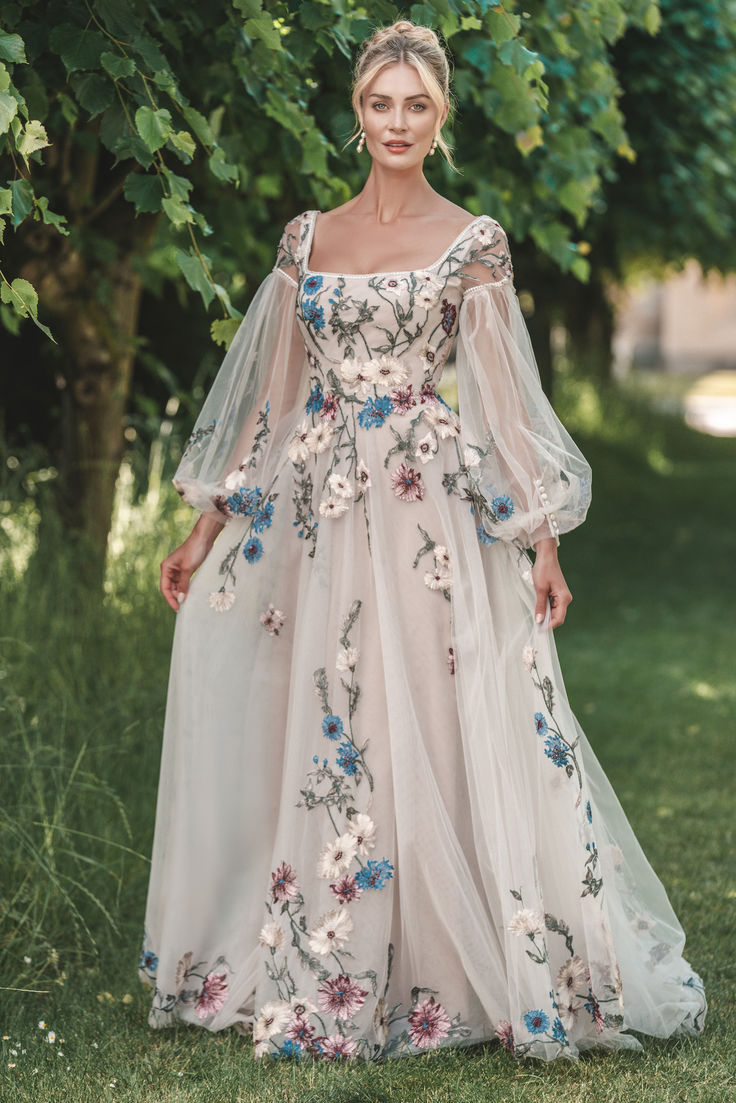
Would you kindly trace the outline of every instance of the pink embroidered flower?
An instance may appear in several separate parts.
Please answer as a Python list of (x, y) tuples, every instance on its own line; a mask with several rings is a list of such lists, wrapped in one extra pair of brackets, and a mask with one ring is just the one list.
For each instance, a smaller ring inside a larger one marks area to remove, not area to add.
[(342, 974), (334, 978), (324, 981), (318, 988), (318, 1001), (321, 1008), (335, 1018), (343, 1021), (351, 1019), (361, 1008), (368, 994), (356, 981), (346, 975)]
[(203, 985), (195, 1004), (195, 1011), (198, 1016), (203, 1019), (217, 1012), (222, 1006), (225, 1000), (228, 989), (226, 974), (210, 972), (205, 978)]
[(420, 400), (422, 404), (434, 404), (439, 403), (439, 398), (433, 384), (430, 382), (426, 382), (422, 384), (420, 395)]
[(443, 1006), (435, 1001), (434, 996), (418, 1005), (410, 1015), (408, 1020), (409, 1026), (409, 1035), (413, 1044), (422, 1049), (435, 1047), (448, 1035), (451, 1023)]
[(295, 1015), (287, 1026), (285, 1033), (286, 1039), (299, 1044), (308, 1049), (314, 1037), (315, 1029), (304, 1016), (299, 1015)]
[(403, 463), (396, 468), (391, 477), (391, 484), (396, 496), (402, 500), (410, 502), (423, 499), (423, 487), (421, 473)]
[(294, 901), (297, 898), (299, 890), (299, 886), (296, 878), (296, 874), (292, 867), (283, 861), (276, 871), (272, 872), (272, 881), (271, 892), (274, 902)]
[(267, 610), (259, 615), (260, 622), (269, 634), (274, 636), (278, 636), (280, 631), (283, 626), (285, 618), (285, 614), (281, 611), (277, 609), (270, 603)]
[(509, 1021), (503, 1020), (497, 1024), (494, 1033), (499, 1040), (502, 1046), (511, 1052), (514, 1050), (514, 1040), (512, 1026)]
[(408, 412), (412, 407), (416, 406), (416, 399), (413, 393), (411, 383), (406, 386), (399, 387), (392, 391), (390, 394), (394, 412), (401, 414)]
[(455, 666), (454, 649), (451, 647), (448, 648), (447, 663), (450, 675), (454, 675), (455, 671)]
[(330, 888), (340, 904), (345, 904), (359, 899), (363, 890), (356, 884), (355, 875), (345, 874), (335, 882), (330, 884)]
[(340, 1034), (337, 1034), (324, 1038), (321, 1043), (321, 1050), (323, 1058), (333, 1060), (343, 1057), (351, 1059), (355, 1056), (356, 1048), (356, 1044), (354, 1040), (348, 1036), (344, 1036)]
[(338, 411), (339, 396), (332, 392), (325, 392), (323, 396), (323, 404), (320, 412), (320, 416), (325, 419), (329, 419), (334, 420)]
[(596, 998), (590, 992), (590, 999), (592, 1006), (593, 1019), (595, 1027), (598, 1032), (602, 1032), (605, 1027), (605, 1021), (598, 1002)]

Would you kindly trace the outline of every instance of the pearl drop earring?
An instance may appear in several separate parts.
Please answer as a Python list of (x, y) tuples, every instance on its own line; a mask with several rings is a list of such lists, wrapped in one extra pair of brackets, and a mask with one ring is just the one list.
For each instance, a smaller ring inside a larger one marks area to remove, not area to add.
[(362, 129), (359, 139), (358, 143), (356, 148), (358, 153), (362, 152), (365, 144), (365, 131)]
[(438, 145), (438, 139), (439, 138), (435, 137), (430, 148), (429, 153), (430, 155), (434, 155)]

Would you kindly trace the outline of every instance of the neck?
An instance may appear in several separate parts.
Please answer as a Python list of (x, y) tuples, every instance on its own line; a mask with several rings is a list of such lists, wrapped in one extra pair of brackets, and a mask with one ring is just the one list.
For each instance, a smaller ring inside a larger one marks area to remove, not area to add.
[(384, 224), (392, 223), (402, 217), (409, 217), (425, 213), (428, 198), (437, 195), (425, 178), (420, 165), (401, 171), (388, 169), (374, 161), (371, 170), (363, 188), (354, 198), (353, 209), (365, 215), (374, 217), (377, 222)]

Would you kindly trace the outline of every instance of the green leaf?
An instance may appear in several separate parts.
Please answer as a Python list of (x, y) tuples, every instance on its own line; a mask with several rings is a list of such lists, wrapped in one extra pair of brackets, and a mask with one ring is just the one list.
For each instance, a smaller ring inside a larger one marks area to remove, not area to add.
[(265, 12), (257, 16), (246, 20), (243, 30), (248, 37), (261, 40), (270, 50), (282, 50), (282, 44), (281, 35), (276, 27), (272, 16)]
[(58, 232), (65, 236), (69, 236), (69, 232), (66, 228), (67, 220), (65, 216), (53, 212), (48, 209), (48, 197), (42, 196), (36, 200), (36, 218), (40, 212), (41, 221), (45, 224), (54, 226)]
[(0, 134), (6, 133), (10, 127), (12, 121), (17, 114), (18, 108), (18, 103), (14, 96), (6, 92), (0, 92)]
[(102, 65), (108, 74), (115, 80), (132, 76), (136, 70), (136, 65), (132, 58), (126, 57), (106, 51), (101, 54), (100, 59)]
[(239, 178), (238, 170), (236, 166), (228, 163), (225, 158), (225, 153), (221, 148), (217, 148), (208, 160), (208, 165), (210, 170), (217, 179), (228, 182), (236, 182)]
[(135, 124), (139, 134), (149, 151), (153, 153), (162, 147), (168, 139), (171, 126), (171, 116), (169, 111), (165, 109), (154, 110), (147, 106), (141, 106), (135, 113)]
[(179, 198), (164, 198), (161, 205), (164, 212), (175, 227), (178, 227), (194, 221), (193, 213), (189, 207), (185, 205)]
[(46, 147), (50, 144), (48, 138), (45, 128), (38, 120), (31, 120), (26, 125), (23, 133), (16, 143), (17, 148), (19, 153), (23, 156), (27, 164), (30, 155), (38, 150)]
[(127, 176), (124, 183), (124, 197), (135, 205), (136, 214), (160, 212), (164, 196), (161, 181), (157, 175), (133, 172)]
[(14, 228), (18, 227), (33, 209), (34, 193), (31, 184), (22, 178), (9, 183), (13, 198), (13, 224)]
[(8, 34), (0, 31), (0, 58), (13, 63), (27, 63), (23, 39), (18, 34)]
[(6, 91), (10, 86), (10, 76), (7, 69), (4, 64), (0, 63), (0, 91)]
[(661, 13), (658, 3), (651, 3), (648, 7), (644, 17), (644, 26), (651, 36), (659, 32), (661, 24)]
[(68, 72), (99, 68), (100, 57), (109, 41), (98, 31), (87, 28), (81, 28), (69, 23), (63, 23), (53, 29), (49, 37), (51, 48), (59, 54)]
[(234, 317), (230, 317), (225, 319), (218, 319), (212, 322), (210, 329), (212, 340), (217, 344), (221, 345), (228, 349), (240, 325), (240, 319)]
[(33, 317), (37, 315), (38, 295), (33, 286), (26, 279), (15, 278), (10, 286), (4, 279), (0, 287), (0, 294), (2, 301), (13, 306), (17, 313), (24, 317), (30, 313)]
[(179, 199), (184, 202), (188, 201), (189, 194), (193, 185), (187, 178), (178, 175), (174, 173), (169, 169), (165, 167), (164, 172), (165, 181), (172, 198)]
[(190, 163), (196, 151), (196, 146), (191, 134), (187, 131), (183, 131), (172, 132), (169, 136), (169, 140), (182, 161), (186, 164)]
[(145, 64), (152, 73), (169, 69), (168, 64), (165, 57), (154, 40), (144, 35), (133, 38), (131, 45), (133, 49), (137, 52)]
[(518, 32), (521, 24), (520, 17), (493, 10), (485, 13), (484, 20), (492, 40), (497, 44), (501, 44), (514, 38)]
[(79, 108), (74, 99), (64, 92), (58, 92), (58, 98), (64, 119), (69, 125), (73, 127), (79, 117)]
[(11, 214), (12, 212), (12, 192), (10, 188), (0, 188), (0, 215)]
[(181, 111), (186, 121), (192, 129), (199, 140), (205, 146), (216, 146), (216, 139), (205, 117), (197, 110), (189, 106), (185, 106)]
[(71, 81), (78, 102), (89, 114), (90, 118), (94, 118), (109, 107), (114, 98), (114, 88), (109, 79), (99, 73), (84, 73), (73, 77)]
[[(176, 257), (177, 263), (185, 278), (190, 288), (200, 293), (207, 309), (214, 298), (215, 293), (211, 283), (207, 277), (202, 263), (197, 255), (191, 251), (187, 252), (177, 250)], [(209, 264), (209, 258), (205, 258), (206, 263)]]

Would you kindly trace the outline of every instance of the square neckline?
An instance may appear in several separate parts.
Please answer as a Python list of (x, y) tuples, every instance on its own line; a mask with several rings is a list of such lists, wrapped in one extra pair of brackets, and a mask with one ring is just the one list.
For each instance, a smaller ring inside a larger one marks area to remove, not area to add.
[(464, 227), (449, 244), (437, 260), (430, 264), (408, 270), (396, 270), (359, 273), (350, 273), (312, 270), (309, 265), (317, 216), (323, 212), (317, 209), (312, 209), (305, 213), (311, 219), (303, 252), (303, 269), (306, 276), (318, 276), (334, 278), (354, 279), (393, 276), (408, 276), (418, 272), (431, 271), (439, 266), (446, 257), (473, 225), (489, 216), (483, 215), (477, 216)]

